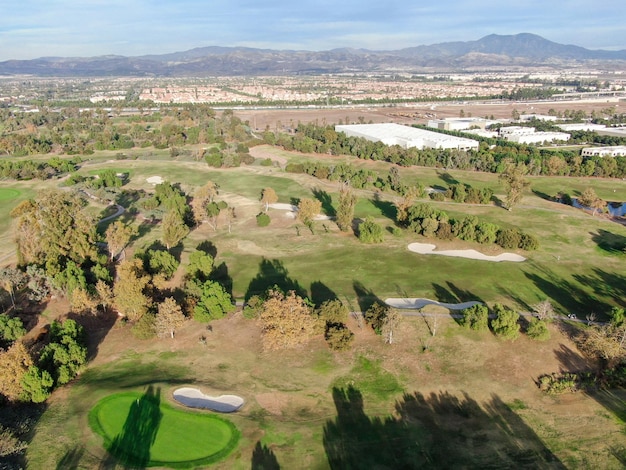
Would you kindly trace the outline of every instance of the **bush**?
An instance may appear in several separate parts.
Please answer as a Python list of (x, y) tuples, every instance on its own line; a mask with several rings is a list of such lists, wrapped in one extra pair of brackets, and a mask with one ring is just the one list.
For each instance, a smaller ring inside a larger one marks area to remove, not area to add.
[(527, 334), (530, 338), (542, 341), (548, 340), (550, 337), (550, 333), (547, 327), (546, 321), (536, 318), (532, 318), (527, 329)]
[(251, 319), (259, 318), (261, 313), (263, 310), (263, 305), (264, 301), (262, 297), (257, 295), (254, 295), (247, 301), (243, 309), (242, 313), (244, 318)]
[(265, 213), (259, 213), (256, 217), (257, 226), (261, 227), (265, 227), (269, 225), (271, 221), (271, 219), (269, 215)]
[(505, 249), (514, 249), (518, 248), (521, 242), (521, 235), (517, 229), (502, 229), (498, 231), (496, 239), (496, 243), (500, 246)]
[(436, 191), (432, 191), (429, 196), (431, 200), (439, 202), (441, 202), (445, 201), (445, 194), (441, 192)]
[(518, 246), (521, 249), (528, 251), (533, 251), (539, 249), (539, 241), (533, 236), (529, 234), (523, 233), (521, 235), (520, 242)]
[(375, 222), (372, 218), (368, 217), (364, 222), (359, 225), (359, 232), (358, 236), (359, 240), (365, 243), (382, 243), (384, 238), (383, 234), (384, 232), (383, 227), (379, 224)]
[(354, 335), (351, 330), (347, 328), (344, 324), (332, 324), (326, 329), (325, 338), (330, 348), (337, 351), (344, 351), (350, 348), (354, 339)]
[(136, 338), (144, 340), (149, 339), (156, 337), (156, 317), (154, 314), (146, 313), (139, 319), (131, 329), (132, 333)]
[(268, 158), (264, 158), (266, 159), (261, 160), (260, 165), (263, 166), (268, 167), (273, 165), (273, 163), (272, 159)]

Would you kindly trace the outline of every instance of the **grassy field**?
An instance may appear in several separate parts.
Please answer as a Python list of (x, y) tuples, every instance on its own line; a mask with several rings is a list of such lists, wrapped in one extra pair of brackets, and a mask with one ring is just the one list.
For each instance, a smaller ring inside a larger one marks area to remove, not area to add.
[(169, 466), (177, 468), (185, 468), (209, 464), (225, 458), (235, 447), (238, 439), (238, 431), (229, 421), (211, 414), (186, 412), (161, 402), (160, 389), (149, 386), (143, 394), (130, 392), (111, 395), (100, 401), (90, 412), (89, 421), (92, 429), (103, 437), (107, 450), (120, 461), (133, 466)]
[[(55, 392), (40, 420), (27, 455), (30, 468), (97, 468), (109, 459), (99, 436), (89, 431), (88, 413), (102, 399), (118, 392), (141, 394), (150, 386), (161, 389), (161, 403), (168, 403), (176, 386), (193, 385), (208, 393), (237, 393), (247, 401), (242, 411), (228, 417), (242, 433), (237, 449), (214, 467), (240, 469), (277, 463), (286, 468), (359, 468), (371, 461), (380, 468), (400, 468), (407, 462), (416, 462), (424, 468), (622, 468), (624, 458), (625, 395), (597, 393), (547, 397), (534, 384), (539, 375), (564, 370), (585, 370), (594, 367), (578, 351), (560, 322), (550, 326), (552, 339), (541, 344), (524, 337), (506, 344), (489, 334), (462, 330), (450, 317), (440, 317), (437, 336), (429, 334), (428, 318), (406, 317), (395, 345), (385, 345), (368, 329), (351, 320), (349, 326), (356, 334), (354, 350), (341, 354), (330, 352), (321, 337), (301, 349), (274, 354), (261, 351), (259, 324), (236, 313), (212, 324), (212, 333), (191, 321), (171, 340), (138, 341), (116, 320), (83, 319), (99, 337), (90, 347), (95, 360), (72, 385)], [(271, 225), (259, 229), (254, 218), (262, 209), (259, 199), (263, 187), (274, 187), (281, 203), (316, 195), (336, 210), (338, 185), (260, 165), (220, 171), (192, 161), (95, 160), (79, 170), (89, 175), (108, 168), (131, 173), (127, 188), (152, 190), (147, 178), (158, 175), (190, 191), (210, 180), (220, 185), (220, 197), (237, 209), (231, 232), (221, 219), (216, 232), (206, 224), (192, 231), (177, 252), (183, 263), (200, 242), (209, 241), (214, 247), (221, 276), (239, 301), (274, 284), (306, 293), (316, 302), (335, 297), (345, 300), (353, 311), (364, 309), (371, 300), (389, 297), (425, 297), (445, 302), (503, 302), (524, 311), (543, 299), (550, 299), (560, 314), (574, 313), (583, 318), (592, 311), (601, 318), (613, 306), (626, 306), (625, 254), (619, 251), (626, 243), (626, 226), (548, 200), (562, 190), (574, 195), (589, 187), (608, 200), (626, 201), (626, 182), (614, 180), (531, 177), (531, 189), (513, 212), (489, 206), (432, 203), (453, 217), (471, 214), (502, 226), (519, 227), (540, 239), (540, 250), (522, 254), (529, 259), (522, 263), (499, 263), (413, 254), (406, 249), (408, 243), (427, 240), (407, 232), (395, 236), (387, 229), (383, 245), (364, 245), (352, 234), (341, 233), (332, 221), (315, 221), (314, 233), (279, 210), (270, 209)], [(403, 181), (438, 187), (456, 181), (503, 192), (496, 175), (422, 168), (401, 169)], [(389, 230), (393, 227), (394, 196), (359, 190), (356, 217), (372, 216)], [(161, 238), (161, 227), (138, 221), (141, 235), (127, 251), (144, 247)], [(490, 255), (502, 252), (499, 247), (458, 242), (437, 243), (441, 249), (476, 249)], [(25, 185), (10, 184), (21, 196), (4, 204), (1, 220), (18, 200), (35, 193)], [(360, 161), (355, 163), (388, 172), (388, 163)], [(277, 150), (279, 158), (298, 160), (311, 157)], [(206, 334), (206, 345), (197, 340)], [(323, 156), (329, 164), (337, 159)]]

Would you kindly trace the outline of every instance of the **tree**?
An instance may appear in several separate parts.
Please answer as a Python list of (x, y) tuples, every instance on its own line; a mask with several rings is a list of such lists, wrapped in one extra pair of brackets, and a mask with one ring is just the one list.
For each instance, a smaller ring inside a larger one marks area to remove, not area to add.
[(593, 209), (592, 216), (595, 216), (595, 214), (598, 210), (602, 211), (606, 207), (607, 202), (598, 197), (593, 188), (586, 188), (583, 192), (578, 199), (578, 203), (582, 206)]
[(210, 254), (200, 250), (196, 250), (189, 255), (189, 263), (186, 269), (187, 274), (191, 279), (198, 278), (203, 280), (207, 280), (213, 270), (214, 260)]
[(180, 214), (174, 210), (170, 210), (165, 216), (162, 222), (163, 230), (163, 242), (165, 243), (167, 250), (174, 246), (178, 245), (185, 236), (189, 233), (189, 229)]
[(359, 226), (358, 230), (359, 234), (358, 236), (359, 240), (365, 243), (382, 243), (384, 239), (384, 235), (383, 228), (380, 224), (376, 223), (371, 217), (367, 217)]
[(269, 350), (278, 350), (297, 346), (306, 343), (315, 334), (317, 321), (311, 314), (311, 307), (292, 290), (286, 295), (277, 290), (269, 290), (268, 297), (263, 304), (263, 308), (260, 318), (262, 326), (262, 337), (264, 349)]
[(117, 220), (108, 227), (105, 233), (105, 238), (109, 251), (111, 261), (113, 261), (116, 255), (123, 251), (126, 246), (129, 242), (132, 236), (136, 233), (136, 229), (129, 225), (125, 225), (122, 221)]
[(381, 333), (383, 340), (386, 344), (392, 344), (394, 341), (394, 333), (397, 329), (403, 317), (397, 309), (390, 308), (387, 312), (383, 320), (381, 329)]
[(205, 220), (207, 215), (206, 209), (208, 204), (214, 201), (215, 197), (219, 194), (218, 187), (215, 183), (208, 181), (205, 185), (197, 189), (194, 194), (191, 204), (194, 218), (198, 224)]
[(177, 270), (180, 263), (172, 254), (167, 251), (161, 250), (149, 250), (146, 254), (147, 262), (149, 269), (149, 273), (153, 275), (162, 274), (165, 279), (170, 279)]
[(364, 314), (364, 319), (372, 328), (377, 334), (381, 334), (384, 320), (391, 308), (388, 306), (379, 302), (374, 302), (367, 310)]
[(264, 212), (267, 212), (270, 204), (274, 204), (278, 201), (278, 197), (274, 189), (270, 187), (267, 187), (262, 190), (261, 198), (261, 202), (266, 206)]
[(69, 259), (80, 265), (88, 258), (95, 258), (96, 252), (95, 246), (96, 236), (95, 225), (92, 218), (84, 209), (85, 203), (78, 194), (55, 190), (47, 190), (39, 193), (37, 199), (19, 206), (11, 214), (17, 218), (17, 244), (21, 259), (25, 264), (36, 263), (41, 264), (45, 262), (63, 264), (64, 260)]
[(518, 323), (519, 318), (519, 314), (512, 310), (505, 307), (500, 304), (495, 304), (493, 309), (496, 317), (491, 320), (491, 326), (495, 335), (503, 338), (513, 340), (518, 337), (520, 327)]
[(96, 311), (98, 303), (97, 299), (86, 290), (81, 287), (78, 287), (71, 292), (70, 299), (70, 303), (72, 312), (80, 313), (84, 312), (93, 313)]
[(149, 281), (149, 276), (143, 271), (142, 260), (135, 258), (134, 259), (126, 260), (121, 263), (118, 268), (118, 278), (115, 283), (113, 291), (114, 295), (114, 304), (121, 315), (122, 314), (132, 321), (136, 321), (147, 312), (150, 300), (143, 292)]
[(112, 288), (106, 282), (102, 280), (98, 280), (95, 286), (96, 296), (99, 306), (100, 304), (106, 313), (108, 307), (112, 305), (114, 298)]
[(316, 311), (317, 316), (324, 322), (327, 324), (343, 324), (347, 321), (349, 310), (340, 300), (336, 299), (337, 300), (328, 300), (322, 303), (320, 307)]
[(460, 324), (465, 327), (474, 330), (479, 331), (488, 329), (488, 319), (489, 315), (488, 308), (484, 305), (478, 304), (462, 310), (461, 315)]
[(235, 307), (232, 302), (232, 296), (224, 289), (222, 285), (215, 281), (208, 280), (203, 282), (192, 282), (191, 286), (194, 292), (192, 295), (197, 298), (197, 302), (193, 310), (193, 315), (194, 319), (200, 322), (207, 322), (224, 317), (228, 313), (234, 311)]
[(14, 311), (16, 309), (15, 298), (15, 291), (21, 288), (25, 283), (27, 278), (23, 272), (15, 268), (9, 267), (4, 268), (0, 269), (0, 281), (10, 296)]
[[(0, 457), (5, 457), (14, 454), (18, 454), (22, 452), (27, 448), (27, 444), (16, 437), (11, 430), (0, 425)], [(9, 469), (9, 466), (5, 467)]]
[(302, 221), (307, 226), (311, 224), (313, 220), (321, 211), (321, 203), (318, 199), (302, 198), (299, 202), (297, 215), (298, 219)]
[(84, 339), (84, 332), (82, 327), (74, 320), (68, 319), (63, 322), (53, 321), (50, 328), (50, 343), (44, 347), (40, 355), (39, 364), (55, 379), (55, 383), (61, 385), (66, 384), (76, 376), (80, 368), (85, 364), (87, 356), (87, 350)]
[(509, 211), (512, 210), (513, 206), (517, 204), (522, 200), (523, 192), (530, 184), (525, 178), (526, 168), (523, 164), (516, 165), (509, 163), (499, 177), (500, 181), (502, 181), (505, 186), (506, 194), (506, 202), (505, 206)]
[(555, 314), (554, 309), (550, 301), (546, 299), (532, 306), (533, 311), (539, 320), (550, 321), (554, 318)]
[(180, 306), (178, 305), (173, 297), (169, 297), (159, 304), (155, 323), (157, 335), (159, 338), (170, 336), (173, 340), (175, 331), (183, 325), (186, 319)]
[(270, 217), (267, 213), (261, 212), (256, 217), (257, 226), (261, 227), (265, 227), (269, 225), (271, 221)]
[(357, 199), (354, 193), (348, 185), (343, 185), (339, 194), (339, 203), (336, 218), (336, 223), (341, 231), (346, 232), (350, 230), (354, 216), (354, 212)]
[(20, 398), (23, 391), (21, 382), (24, 375), (33, 364), (32, 359), (25, 346), (22, 342), (16, 340), (10, 348), (5, 351), (0, 350), (0, 394), (11, 401), (15, 401)]

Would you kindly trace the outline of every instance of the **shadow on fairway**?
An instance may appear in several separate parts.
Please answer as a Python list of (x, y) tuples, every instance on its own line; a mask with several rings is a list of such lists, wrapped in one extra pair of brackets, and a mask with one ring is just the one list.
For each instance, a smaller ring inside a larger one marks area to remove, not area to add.
[(264, 295), (269, 288), (277, 287), (285, 293), (293, 291), (299, 296), (304, 298), (308, 296), (306, 290), (299, 284), (297, 280), (290, 278), (287, 270), (281, 260), (275, 259), (270, 260), (263, 258), (259, 266), (259, 271), (255, 277), (250, 282), (245, 297), (246, 302), (254, 295)]
[(365, 414), (363, 398), (359, 390), (350, 386), (346, 389), (333, 388), (333, 397), (337, 411), (337, 418), (326, 422), (323, 431), (323, 441), (329, 464), (331, 469), (360, 468), (551, 468), (559, 469), (566, 468), (514, 411), (496, 395), (492, 395), (490, 400), (481, 405), (466, 394), (460, 397), (446, 392), (432, 393), (427, 396), (420, 393), (406, 394), (396, 404), (396, 416), (370, 417)]
[(325, 191), (317, 188), (313, 188), (312, 192), (315, 198), (320, 202), (322, 206), (322, 210), (325, 215), (332, 217), (336, 216), (336, 211), (332, 204), (332, 197)]
[(251, 466), (251, 470), (279, 470), (280, 466), (272, 450), (265, 445), (258, 441), (254, 449), (252, 456)]
[(151, 384), (144, 394), (132, 404), (121, 432), (113, 440), (107, 450), (114, 458), (134, 467), (145, 467), (150, 461), (150, 450), (156, 438), (162, 416), (160, 408), (160, 388), (154, 388)]

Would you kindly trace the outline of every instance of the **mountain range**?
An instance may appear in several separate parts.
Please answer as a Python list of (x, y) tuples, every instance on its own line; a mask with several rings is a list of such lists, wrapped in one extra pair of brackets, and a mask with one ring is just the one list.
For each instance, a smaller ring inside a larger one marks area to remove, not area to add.
[(94, 76), (162, 76), (166, 77), (203, 76), (240, 76), (314, 74), (328, 73), (453, 71), (491, 69), (503, 70), (517, 68), (546, 66), (557, 67), (577, 67), (589, 65), (626, 69), (626, 51), (589, 50), (579, 46), (559, 44), (529, 32), (513, 35), (489, 35), (475, 41), (451, 42), (413, 47), (397, 50), (373, 50), (344, 48), (325, 51), (277, 50), (236, 47), (203, 47), (175, 53), (129, 57), (115, 55), (77, 58), (47, 57), (30, 60), (11, 60), (0, 62), (0, 75), (69, 76), (83, 77)]

